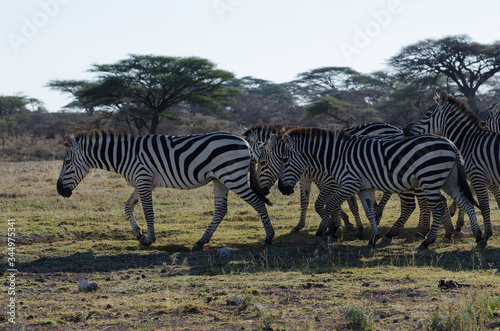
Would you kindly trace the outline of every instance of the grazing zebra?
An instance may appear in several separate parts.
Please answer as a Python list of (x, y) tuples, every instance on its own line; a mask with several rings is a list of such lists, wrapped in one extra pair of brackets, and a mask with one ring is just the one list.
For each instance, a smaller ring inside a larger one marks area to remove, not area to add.
[[(297, 233), (305, 226), (305, 222), (311, 188), (312, 182), (319, 188), (320, 192), (315, 204), (315, 210), (321, 217), (325, 204), (334, 193), (333, 189), (337, 186), (333, 180), (327, 175), (314, 171), (306, 171), (299, 180), (300, 194), (300, 203), (301, 211), (299, 221), (292, 229), (290, 233)], [(244, 131), (243, 135), (250, 145), (256, 161), (260, 159), (263, 143), (267, 142), (272, 136), (277, 135), (290, 129), (294, 128), (294, 126), (277, 124), (271, 124), (269, 125), (254, 125)], [(363, 228), (359, 214), (359, 210), (355, 199), (348, 199), (349, 206), (355, 218), (358, 231), (362, 234)], [(260, 186), (265, 195), (269, 194), (271, 187), (277, 179), (277, 174), (275, 179), (258, 176)], [(344, 222), (346, 229), (350, 229), (354, 226), (349, 222), (348, 215), (341, 211), (341, 216)], [(268, 183), (270, 179), (273, 183)]]
[(500, 182), (500, 134), (482, 128), (478, 117), (463, 103), (454, 97), (444, 92), (435, 97), (436, 103), (432, 106), (419, 118), (410, 123), (406, 129), (415, 134), (426, 133), (439, 134), (451, 140), (458, 148), (464, 159), (467, 176), (477, 196), (484, 223), (484, 235), (486, 240), (492, 235), (488, 191), (488, 186), (493, 185), (498, 186)]
[(435, 241), (444, 209), (440, 192), (441, 188), (457, 201), (467, 212), (479, 247), (484, 247), (487, 242), (482, 237), (471, 202), (475, 203), (465, 178), (461, 157), (455, 146), (447, 139), (435, 136), (396, 137), (387, 139), (353, 136), (343, 131), (334, 131), (316, 128), (289, 129), (282, 137), (286, 147), (283, 153), (283, 161), (278, 184), (280, 191), (287, 195), (293, 193), (294, 186), (306, 168), (311, 167), (331, 175), (338, 184), (339, 189), (327, 204), (316, 236), (320, 238), (324, 234), (330, 214), (344, 201), (355, 194), (359, 195), (372, 227), (372, 236), (367, 247), (374, 247), (379, 235), (369, 189), (392, 192), (406, 192), (418, 186), (423, 190), (433, 216), (433, 223), (427, 238), (419, 247), (422, 251)]
[[(270, 244), (275, 234), (264, 203), (269, 203), (258, 187), (255, 175), (255, 169), (248, 143), (244, 139), (232, 134), (219, 132), (185, 136), (150, 135), (139, 137), (134, 137), (123, 132), (107, 130), (93, 130), (66, 136), (67, 150), (57, 184), (58, 193), (64, 197), (70, 197), (74, 189), (93, 167), (122, 174), (130, 185), (135, 188), (125, 205), (125, 212), (130, 223), (134, 234), (143, 246), (150, 246), (155, 240), (154, 218), (152, 192), (155, 187), (163, 187), (183, 189), (194, 189), (213, 182), (215, 211), (212, 222), (199, 241), (193, 246), (192, 250), (201, 250), (204, 244), (209, 242), (215, 230), (227, 212), (227, 201), (228, 191), (231, 190), (252, 206), (260, 215), (266, 234), (265, 243)], [(142, 231), (135, 219), (133, 211), (140, 198), (147, 225), (147, 237)], [(251, 187), (247, 186), (247, 176), (250, 170)]]

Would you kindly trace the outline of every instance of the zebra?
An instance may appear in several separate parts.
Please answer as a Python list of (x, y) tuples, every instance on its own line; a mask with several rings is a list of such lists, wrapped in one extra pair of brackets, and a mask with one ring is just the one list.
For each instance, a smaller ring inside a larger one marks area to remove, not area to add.
[[(312, 182), (321, 190), (315, 204), (315, 210), (321, 217), (324, 205), (334, 192), (330, 190), (336, 186), (333, 180), (326, 175), (315, 171), (306, 171), (299, 181), (300, 193), (300, 205), (301, 211), (299, 221), (292, 229), (290, 233), (297, 233), (305, 226), (305, 222)], [(243, 135), (250, 144), (255, 160), (259, 162), (261, 154), (263, 143), (267, 142), (272, 136), (287, 131), (295, 126), (276, 124), (270, 124), (266, 125), (254, 125), (245, 129)], [(349, 199), (348, 203), (356, 221), (358, 232), (363, 233), (363, 226), (360, 219), (358, 206), (354, 199)], [(258, 175), (259, 180), (259, 184), (265, 195), (269, 194), (271, 185), (267, 185), (268, 178), (260, 178)], [(347, 214), (341, 210), (341, 217), (347, 230), (354, 227), (349, 221)], [(273, 182), (277, 181), (277, 175)]]
[[(500, 103), (495, 103), (481, 116), (480, 121), (483, 128), (500, 134)], [(460, 236), (461, 234), (460, 230), (464, 223), (464, 213), (463, 209), (459, 208), (457, 223), (457, 231), (455, 236)], [(493, 193), (498, 204), (500, 205), (500, 188), (494, 185), (490, 185), (489, 190)], [(454, 203), (451, 207), (454, 212), (456, 207)]]
[(488, 242), (483, 237), (475, 216), (473, 204), (477, 204), (474, 199), (466, 181), (461, 157), (456, 147), (447, 139), (431, 135), (407, 137), (402, 136), (386, 139), (354, 136), (342, 131), (335, 131), (317, 128), (300, 128), (287, 131), (282, 138), (285, 144), (282, 166), (279, 177), (278, 187), (282, 193), (288, 195), (293, 193), (295, 184), (306, 168), (311, 167), (330, 174), (339, 185), (339, 189), (326, 205), (322, 221), (316, 235), (317, 239), (323, 236), (330, 214), (345, 200), (355, 194), (359, 195), (372, 227), (372, 235), (367, 247), (374, 248), (379, 236), (369, 189), (393, 192), (402, 192), (411, 190), (418, 185), (423, 190), (433, 216), (433, 221), (428, 237), (419, 245), (419, 250), (426, 250), (435, 240), (444, 209), (440, 192), (441, 188), (459, 203), (467, 212), (479, 248), (484, 248)]
[[(194, 189), (212, 182), (214, 189), (214, 216), (211, 223), (199, 241), (192, 247), (193, 251), (201, 250), (204, 244), (208, 243), (227, 211), (228, 190), (232, 190), (259, 213), (266, 233), (265, 243), (270, 245), (275, 234), (264, 203), (271, 204), (259, 189), (255, 174), (255, 166), (248, 143), (243, 139), (233, 134), (221, 132), (182, 136), (152, 135), (136, 137), (121, 131), (107, 130), (91, 130), (65, 136), (67, 150), (57, 184), (57, 190), (60, 195), (69, 198), (76, 187), (93, 167), (122, 174), (134, 190), (125, 205), (125, 212), (134, 234), (142, 246), (149, 246), (155, 242), (154, 213), (153, 209), (152, 192), (155, 187), (164, 187), (182, 189)], [(147, 225), (147, 236), (143, 233), (134, 216), (133, 210), (140, 199)], [(247, 178), (250, 171), (250, 188)]]
[[(490, 218), (488, 187), (492, 185), (498, 186), (500, 182), (500, 134), (482, 128), (479, 119), (467, 106), (452, 95), (443, 92), (435, 97), (435, 104), (429, 108), (420, 117), (409, 124), (406, 130), (415, 134), (430, 133), (438, 134), (451, 140), (458, 148), (464, 159), (467, 176), (477, 196), (484, 224), (484, 235), (487, 240), (493, 233)], [(500, 196), (495, 193), (496, 200), (500, 203)], [(457, 226), (457, 232), (461, 227)]]
[[(291, 233), (297, 233), (304, 227), (309, 200), (309, 196), (312, 182), (321, 190), (315, 204), (315, 210), (321, 216), (326, 203), (333, 195), (338, 187), (336, 183), (328, 175), (313, 170), (307, 169), (299, 181), (301, 213), (298, 224), (292, 228)], [(276, 135), (287, 131), (295, 126), (276, 124), (268, 125), (255, 125), (249, 128), (244, 128), (244, 137), (250, 144), (257, 160), (260, 158), (262, 143), (267, 142), (272, 135)], [(374, 123), (369, 123), (346, 129), (350, 134), (365, 135), (374, 135), (403, 134), (403, 130), (387, 123), (379, 122)], [(356, 200), (353, 197), (347, 200), (350, 209), (355, 219), (358, 232), (358, 237), (362, 238), (363, 228)], [(268, 194), (271, 186), (276, 182), (279, 171), (279, 167), (277, 165), (275, 175), (268, 177), (264, 177), (258, 176), (264, 193)], [(381, 218), (383, 209), (391, 195), (384, 193), (381, 203), (376, 209), (377, 221)], [(344, 222), (345, 228), (349, 230), (354, 226), (349, 222), (347, 214), (341, 210), (341, 217)], [(428, 216), (425, 212), (422, 215), (430, 217), (430, 211)], [(414, 205), (409, 214), (415, 209)], [(412, 202), (408, 202), (409, 207)]]
[[(389, 244), (393, 238), (399, 235), (406, 222), (416, 208), (415, 199), (416, 196), (420, 207), (420, 214), (417, 237), (425, 238), (430, 229), (430, 217), (431, 211), (425, 198), (424, 192), (420, 189), (416, 187), (415, 191), (401, 192), (399, 194), (401, 202), (401, 212), (400, 216), (389, 231), (384, 234), (383, 240), (383, 244)], [(285, 146), (282, 140), (273, 135), (264, 146), (257, 167), (257, 175), (262, 190), (267, 191), (278, 179), (282, 163), (282, 157)], [(324, 206), (339, 188), (330, 175), (317, 169), (307, 168), (305, 172), (314, 173), (317, 178), (326, 177), (330, 180), (327, 186), (322, 187), (315, 206), (317, 213), (322, 217), (324, 210)], [(444, 241), (448, 242), (452, 242), (454, 230), (449, 210), (445, 208), (443, 216), (443, 225), (445, 229), (445, 234)], [(358, 227), (358, 237), (361, 238), (363, 229), (362, 224)], [(391, 135), (388, 139), (402, 137), (402, 135)], [(384, 192), (384, 198), (393, 194)], [(442, 197), (445, 204), (447, 199)], [(377, 226), (379, 220), (376, 216)], [(355, 198), (351, 197), (348, 201)], [(336, 234), (335, 237), (340, 237)]]
[[(390, 230), (384, 234), (384, 244), (391, 243), (393, 237), (397, 237), (416, 207), (415, 200), (416, 196), (420, 207), (420, 216), (417, 237), (424, 237), (430, 231), (430, 219), (431, 213), (422, 191), (418, 190), (414, 192), (404, 192), (400, 193), (401, 204), (402, 208), (401, 215)], [(321, 190), (315, 205), (315, 210), (321, 216), (324, 210), (324, 206), (337, 190), (338, 186), (329, 176), (314, 169), (307, 169), (299, 181), (301, 201), (301, 215), (299, 223), (291, 232), (295, 232), (305, 226), (305, 215), (308, 204), (308, 191), (304, 195), (305, 190), (310, 190), (310, 177)], [(265, 152), (263, 157), (259, 159), (257, 171), (261, 188), (265, 192), (269, 192), (270, 187), (277, 181), (281, 165), (282, 145), (278, 144), (274, 153)], [(365, 124), (345, 129), (349, 134), (374, 136), (387, 135), (403, 135), (403, 130), (390, 124), (379, 122)], [(272, 135), (280, 134), (294, 127), (289, 126), (278, 125), (258, 125), (246, 130), (244, 134), (247, 140), (251, 142), (253, 137), (260, 141), (268, 141)], [(347, 200), (355, 218), (358, 231), (358, 237), (362, 238), (363, 228), (355, 198), (351, 197)], [(448, 209), (444, 213), (443, 224), (446, 231), (444, 240), (451, 242), (454, 231)], [(385, 191), (382, 199), (375, 209), (377, 224), (380, 220), (384, 208), (392, 194)], [(262, 145), (249, 143), (253, 146), (256, 155), (261, 155)], [(345, 213), (341, 211), (346, 227), (350, 226), (346, 222)]]

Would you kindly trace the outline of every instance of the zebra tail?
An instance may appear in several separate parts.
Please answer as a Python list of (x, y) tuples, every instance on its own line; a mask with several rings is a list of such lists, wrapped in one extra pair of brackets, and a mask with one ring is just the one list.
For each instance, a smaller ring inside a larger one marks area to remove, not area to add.
[(260, 187), (259, 183), (257, 179), (255, 167), (255, 161), (252, 157), (251, 159), (250, 166), (250, 187), (254, 192), (262, 201), (268, 205), (272, 206), (273, 205), (269, 199), (265, 196)]
[(479, 205), (474, 198), (471, 190), (467, 182), (466, 177), (467, 179), (466, 174), (464, 166), (460, 159), (459, 159), (457, 163), (458, 169), (458, 183), (460, 188), (464, 194), (467, 199), (475, 206), (479, 208)]

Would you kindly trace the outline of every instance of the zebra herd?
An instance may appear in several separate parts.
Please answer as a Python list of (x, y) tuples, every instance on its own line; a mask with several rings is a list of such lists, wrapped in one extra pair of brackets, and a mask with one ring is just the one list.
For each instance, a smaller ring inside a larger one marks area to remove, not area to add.
[[(316, 240), (327, 234), (340, 238), (344, 230), (339, 221), (343, 217), (346, 230), (352, 227), (340, 207), (346, 200), (355, 218), (359, 237), (363, 234), (363, 227), (354, 195), (358, 195), (373, 230), (367, 247), (373, 248), (379, 239), (378, 224), (384, 205), (392, 193), (399, 193), (401, 201), (401, 215), (390, 230), (383, 237), (386, 242), (397, 236), (414, 209), (416, 196), (421, 210), (418, 231), (425, 239), (418, 248), (423, 251), (436, 240), (437, 232), (442, 222), (446, 231), (445, 238), (451, 240), (453, 233), (460, 233), (463, 220), (454, 227), (442, 191), (448, 195), (467, 213), (478, 248), (484, 248), (492, 232), (489, 208), (488, 189), (492, 191), (500, 206), (500, 133), (499, 105), (492, 106), (481, 122), (463, 103), (452, 96), (443, 93), (435, 98), (435, 104), (403, 130), (384, 123), (367, 124), (357, 127), (337, 131), (318, 128), (303, 128), (279, 125), (257, 125), (250, 128), (240, 137), (234, 134), (219, 132), (185, 136), (152, 135), (137, 137), (119, 131), (107, 130), (86, 131), (65, 136), (67, 150), (57, 184), (58, 194), (68, 197), (93, 167), (121, 174), (134, 189), (124, 208), (134, 234), (142, 246), (148, 246), (156, 241), (152, 193), (155, 187), (193, 189), (212, 182), (214, 189), (214, 214), (212, 222), (191, 250), (201, 250), (210, 239), (227, 212), (228, 191), (232, 191), (253, 207), (260, 216), (266, 233), (265, 244), (272, 244), (274, 231), (265, 205), (270, 203), (266, 196), (276, 181), (282, 194), (291, 194), (297, 181), (300, 188), (301, 215), (298, 223), (291, 232), (297, 232), (304, 227), (312, 182), (319, 187), (319, 195), (315, 203), (315, 210), (322, 219), (316, 234)], [(140, 200), (147, 225), (147, 234), (143, 233), (134, 216), (134, 208)], [(479, 207), (484, 223), (484, 234), (477, 221), (474, 205)], [(384, 192), (384, 196), (377, 206), (373, 198), (375, 190)], [(479, 206), (475, 201), (466, 179), (470, 181), (479, 202)]]

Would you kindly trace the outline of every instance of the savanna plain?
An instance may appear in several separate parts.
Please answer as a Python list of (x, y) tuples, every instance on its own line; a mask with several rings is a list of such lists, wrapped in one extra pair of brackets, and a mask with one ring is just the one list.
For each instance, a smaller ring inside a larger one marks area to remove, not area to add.
[[(267, 209), (276, 232), (273, 246), (263, 246), (264, 230), (258, 214), (240, 198), (230, 192), (227, 215), (202, 252), (190, 252), (191, 248), (202, 235), (213, 216), (213, 185), (190, 191), (156, 189), (154, 194), (157, 240), (150, 248), (142, 249), (132, 233), (124, 212), (124, 204), (133, 190), (120, 175), (101, 171), (92, 171), (75, 190), (72, 198), (66, 199), (57, 194), (56, 185), (61, 161), (0, 163), (0, 231), (2, 284), (0, 329), (35, 330), (328, 330), (341, 329), (364, 330), (500, 330), (500, 212), (491, 199), (494, 235), (484, 250), (477, 250), (466, 218), (465, 237), (453, 243), (443, 243), (443, 230), (439, 231), (438, 240), (425, 252), (416, 252), (421, 239), (415, 239), (418, 208), (411, 217), (400, 237), (387, 246), (378, 245), (374, 251), (365, 248), (371, 229), (364, 214), (365, 238), (358, 240), (355, 231), (346, 232), (342, 242), (312, 244), (319, 220), (312, 203), (319, 192), (314, 188), (305, 228), (299, 234), (290, 234), (291, 228), (298, 222), (300, 210), (298, 191), (290, 196), (282, 196), (275, 187), (268, 198), (275, 204)], [(8, 220), (15, 220), (15, 324), (10, 323), (7, 313), (9, 278)], [(390, 228), (399, 215), (399, 200), (394, 195), (385, 211), (380, 226), (382, 234)], [(78, 285), (82, 279), (97, 283), (98, 289), (92, 292), (79, 292)], [(135, 213), (139, 223), (145, 229), (142, 208), (138, 205)], [(220, 258), (217, 251), (224, 246), (231, 250), (229, 258)], [(352, 214), (344, 207), (353, 222)]]

